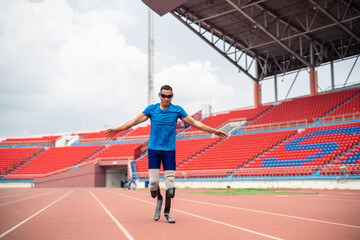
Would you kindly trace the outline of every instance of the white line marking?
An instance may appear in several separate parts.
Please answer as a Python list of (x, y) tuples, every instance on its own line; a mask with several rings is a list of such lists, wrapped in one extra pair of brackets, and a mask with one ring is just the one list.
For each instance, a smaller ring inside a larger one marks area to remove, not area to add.
[(11, 193), (0, 197), (0, 199), (10, 197), (18, 196), (19, 195), (23, 195), (29, 193), (31, 193), (31, 191), (26, 191), (28, 192), (15, 193)]
[[(212, 222), (216, 223), (230, 227), (244, 231), (258, 235), (269, 238), (278, 240), (282, 240), (283, 239), (279, 238), (265, 234), (247, 229), (236, 226), (222, 222), (212, 219), (204, 217), (194, 214), (190, 213), (180, 210), (172, 208), (170, 209), (173, 211), (175, 211), (188, 215), (202, 219)], [(123, 196), (129, 198), (144, 202), (152, 205), (156, 205), (156, 204), (151, 202), (133, 197), (122, 194), (115, 192), (111, 191), (107, 191), (109, 192)]]
[(253, 212), (266, 214), (280, 216), (284, 217), (293, 218), (297, 219), (310, 221), (317, 222), (330, 224), (342, 226), (355, 228), (360, 229), (360, 226), (349, 225), (340, 223), (331, 222), (320, 220), (312, 219), (303, 217), (299, 217), (290, 215), (276, 213), (263, 211), (259, 210), (250, 209), (237, 207), (219, 204), (212, 203), (186, 199), (180, 198), (175, 198), (179, 200), (180, 200), (193, 202), (203, 204), (211, 205), (215, 206), (222, 207), (247, 211)]
[(120, 229), (126, 236), (129, 240), (134, 240), (134, 239), (130, 234), (117, 220), (108, 210), (98, 199), (93, 193), (93, 192), (89, 190), (89, 191), (100, 205), (110, 217)]
[(56, 192), (57, 191), (54, 191), (50, 192), (46, 192), (38, 195), (32, 196), (25, 198), (10, 202), (2, 204), (0, 204), (0, 207), (14, 203), (23, 201), (29, 199), (35, 198), (40, 196), (47, 195), (47, 194)]
[(9, 233), (11, 232), (22, 225), (45, 210), (54, 204), (62, 199), (74, 191), (71, 191), (69, 192), (56, 200), (42, 209), (26, 219), (21, 222), (8, 230), (0, 235), (0, 239), (1, 238), (5, 236)]
[(330, 198), (324, 195), (309, 195), (305, 196), (295, 195), (288, 195), (289, 197), (294, 198), (301, 198), (306, 199), (316, 197), (317, 200), (327, 200), (338, 201), (342, 201), (359, 202), (360, 200), (360, 199), (352, 199), (336, 198)]

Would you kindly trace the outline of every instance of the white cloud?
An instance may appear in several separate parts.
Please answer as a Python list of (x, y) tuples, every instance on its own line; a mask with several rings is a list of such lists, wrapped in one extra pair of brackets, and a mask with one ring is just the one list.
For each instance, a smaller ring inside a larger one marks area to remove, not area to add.
[[(21, 135), (24, 128), (33, 128), (29, 133), (50, 132), (74, 130), (79, 130), (84, 121), (89, 129), (98, 129), (105, 123), (119, 124), (138, 113), (139, 102), (146, 102), (146, 55), (137, 48), (127, 43), (120, 30), (119, 22), (130, 27), (137, 21), (129, 13), (125, 14), (118, 13), (122, 17), (117, 17), (116, 11), (103, 8), (99, 11), (92, 10), (83, 12), (74, 11), (64, 0), (53, 0), (34, 3), (24, 1), (8, 1), (0, 9), (0, 61), (0, 107), (1, 115), (5, 116), (1, 121), (0, 135)], [(19, 121), (19, 116), (24, 116), (23, 122)]]

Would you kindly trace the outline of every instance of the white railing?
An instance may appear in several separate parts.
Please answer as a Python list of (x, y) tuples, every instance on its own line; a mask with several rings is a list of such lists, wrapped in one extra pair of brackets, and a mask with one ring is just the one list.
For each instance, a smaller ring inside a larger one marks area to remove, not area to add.
[(123, 163), (127, 163), (128, 161), (132, 161), (134, 160), (133, 156), (126, 156), (124, 157), (102, 157), (94, 159), (90, 161), (87, 161), (79, 165), (79, 167), (83, 167), (89, 165), (95, 164), (96, 163), (105, 161), (112, 162), (117, 163), (115, 164)]
[(16, 146), (33, 145), (42, 145), (40, 146), (54, 145), (55, 143), (55, 141), (47, 140), (38, 140), (34, 141), (28, 140), (30, 141), (22, 140), (20, 141), (5, 141), (0, 143), (0, 146)]
[(142, 141), (147, 141), (149, 139), (149, 135), (140, 135), (138, 136), (128, 136), (122, 137), (121, 141), (124, 142)]
[(287, 128), (302, 127), (311, 125), (309, 124), (307, 119), (303, 119), (301, 120), (297, 120), (284, 122), (280, 122), (264, 124), (254, 125), (250, 125), (246, 126), (243, 130), (245, 132), (250, 132), (268, 130), (283, 129)]
[(115, 141), (116, 140), (112, 139), (110, 140), (104, 137), (105, 138), (97, 138), (81, 139), (79, 140), (79, 144), (94, 143), (111, 143)]
[[(349, 164), (343, 165), (329, 165), (324, 168), (320, 166), (309, 166), (287, 167), (250, 168), (244, 168), (236, 170), (234, 169), (224, 169), (202, 170), (177, 170), (175, 173), (175, 177), (179, 179), (200, 178), (222, 178), (231, 176), (235, 178), (248, 177), (269, 177), (310, 176), (320, 170), (320, 176), (337, 175), (360, 175), (360, 164)], [(40, 178), (46, 177), (65, 172), (74, 167), (72, 166), (43, 174), (17, 174), (5, 176), (5, 180), (18, 180)], [(121, 161), (121, 164), (131, 164), (134, 158), (130, 157), (115, 157), (113, 158), (98, 158), (81, 165), (78, 167), (82, 167), (102, 161), (108, 161), (110, 162)], [(141, 179), (145, 179), (149, 178), (149, 172), (137, 172), (133, 174)], [(164, 176), (162, 170), (159, 175)], [(346, 167), (346, 171), (342, 170)]]
[[(202, 170), (177, 170), (175, 173), (175, 177), (180, 179), (197, 178), (222, 178), (231, 176), (234, 177), (270, 177), (293, 176), (308, 176), (313, 174), (320, 168), (317, 166), (301, 166), (297, 167), (279, 167), (257, 168), (244, 168), (236, 170), (234, 169), (224, 169)], [(138, 178), (149, 178), (148, 172), (137, 172), (136, 174)], [(163, 172), (160, 172), (161, 176), (163, 176)]]
[[(199, 130), (196, 131), (193, 131), (185, 132), (180, 136), (183, 138), (201, 137), (207, 136), (211, 136), (213, 134)], [(241, 122), (246, 121), (246, 118), (238, 118), (234, 119), (231, 119), (221, 124), (221, 125), (215, 128), (220, 129), (226, 125), (230, 123)]]
[(102, 161), (117, 162), (116, 164), (128, 164), (129, 160), (131, 162), (134, 160), (132, 156), (130, 157), (107, 157), (97, 158), (92, 160), (78, 165), (74, 165), (69, 167), (67, 167), (50, 172), (42, 174), (11, 174), (7, 176), (5, 176), (5, 180), (12, 180), (27, 179), (42, 178), (65, 172), (75, 167), (82, 167), (97, 163)]
[(360, 120), (360, 112), (354, 112), (356, 113), (351, 113), (339, 115), (327, 116), (321, 119), (320, 125), (321, 124), (329, 123), (342, 122), (347, 121)]

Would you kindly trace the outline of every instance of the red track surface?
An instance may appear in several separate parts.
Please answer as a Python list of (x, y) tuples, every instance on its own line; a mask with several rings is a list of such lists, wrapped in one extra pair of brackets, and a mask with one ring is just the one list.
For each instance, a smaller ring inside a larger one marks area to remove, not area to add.
[(360, 191), (321, 190), (317, 195), (284, 195), (248, 196), (215, 196), (190, 193), (196, 190), (177, 190), (175, 198), (172, 203), (171, 216), (176, 220), (176, 224), (168, 224), (163, 216), (158, 222), (153, 221), (153, 217), (156, 201), (151, 198), (147, 190), (127, 191), (116, 189), (97, 188), (85, 189), (79, 188), (75, 189), (60, 188), (56, 189), (0, 189), (0, 238), (5, 239), (136, 239), (291, 239), (297, 240), (312, 239), (322, 240), (341, 239), (360, 239)]

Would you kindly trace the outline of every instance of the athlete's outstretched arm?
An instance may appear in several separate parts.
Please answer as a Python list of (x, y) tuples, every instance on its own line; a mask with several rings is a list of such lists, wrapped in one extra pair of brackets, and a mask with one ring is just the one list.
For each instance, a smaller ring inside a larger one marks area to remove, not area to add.
[(107, 139), (112, 139), (117, 133), (128, 129), (140, 123), (144, 122), (149, 118), (142, 113), (138, 115), (138, 116), (119, 127), (114, 129), (110, 129), (106, 130), (105, 135)]
[(191, 126), (206, 132), (213, 133), (223, 139), (225, 139), (227, 136), (224, 132), (213, 128), (206, 125), (198, 121), (197, 121), (189, 115), (182, 119), (183, 121)]

